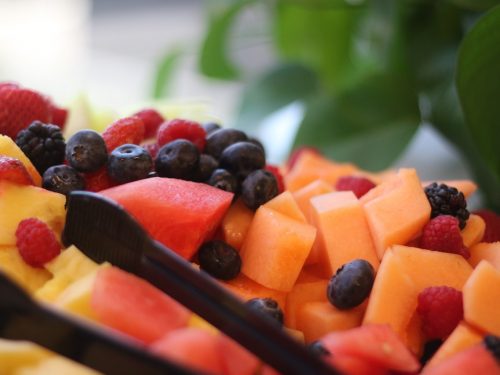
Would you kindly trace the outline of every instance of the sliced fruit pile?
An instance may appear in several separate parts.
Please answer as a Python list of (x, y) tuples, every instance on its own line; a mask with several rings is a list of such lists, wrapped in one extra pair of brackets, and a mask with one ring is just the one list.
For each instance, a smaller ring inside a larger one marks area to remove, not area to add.
[[(114, 122), (101, 134), (91, 130), (81, 130), (65, 140), (60, 131), (63, 121), (53, 125), (57, 110), (40, 111), (43, 96), (10, 84), (0, 84), (0, 128), (4, 134), (0, 139), (0, 268), (31, 293), (36, 299), (129, 336), (147, 349), (196, 369), (216, 374), (271, 374), (276, 373), (249, 352), (144, 280), (110, 265), (94, 263), (75, 247), (63, 248), (59, 240), (65, 219), (65, 197), (70, 191), (85, 189), (97, 192), (119, 203), (144, 226), (150, 235), (217, 280), (230, 291), (306, 345), (308, 349), (347, 374), (423, 373), (427, 374), (500, 373), (500, 216), (490, 211), (468, 212), (466, 199), (477, 189), (473, 181), (421, 181), (415, 169), (388, 170), (377, 174), (364, 171), (351, 164), (329, 161), (313, 148), (297, 150), (282, 167), (267, 165), (262, 145), (241, 131), (182, 119), (164, 119), (157, 111), (148, 108)], [(91, 374), (96, 373), (36, 346), (0, 340), (0, 374)], [(23, 122), (11, 121), (22, 108), (31, 115), (19, 114)]]

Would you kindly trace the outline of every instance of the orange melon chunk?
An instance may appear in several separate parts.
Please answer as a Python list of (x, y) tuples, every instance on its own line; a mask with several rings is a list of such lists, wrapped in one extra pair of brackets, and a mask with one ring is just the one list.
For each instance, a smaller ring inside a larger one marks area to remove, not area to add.
[(301, 307), (297, 315), (297, 328), (304, 333), (305, 342), (309, 343), (319, 339), (325, 335), (333, 331), (341, 331), (360, 326), (366, 306), (366, 303), (349, 310), (340, 310), (331, 305), (329, 302), (309, 302)]
[(322, 179), (323, 180), (332, 186), (334, 186), (339, 177), (347, 175), (352, 175), (358, 170), (353, 164), (347, 163), (336, 163), (325, 158), (318, 154), (311, 152), (303, 152), (295, 163), (293, 167), (284, 177), (285, 189), (294, 192), (301, 188), (318, 179)]
[(404, 244), (416, 236), (430, 219), (431, 208), (420, 182), (415, 169), (400, 169), (396, 175), (372, 189), (359, 200), (364, 208), (379, 259), (381, 259), (384, 253), (389, 246), (397, 244)]
[[(454, 187), (458, 190), (463, 193), (466, 198), (472, 195), (477, 189), (477, 184), (470, 180), (464, 179), (462, 180), (446, 180), (436, 181), (438, 184), (443, 183), (447, 185), (447, 186)], [(435, 181), (425, 181), (421, 183), (423, 188)]]
[(485, 230), (486, 226), (484, 221), (479, 215), (471, 214), (466, 224), (465, 228), (461, 231), (461, 235), (465, 246), (469, 248), (470, 247), (480, 242), (483, 237)]
[(274, 210), (261, 206), (256, 212), (241, 249), (242, 271), (249, 278), (268, 288), (287, 292), (292, 289), (310, 251), (316, 236), (316, 230), (313, 226), (292, 219)]
[(240, 249), (255, 212), (251, 211), (240, 199), (231, 205), (224, 217), (221, 224), (222, 234), (224, 241), (226, 242), (237, 250)]
[(318, 301), (325, 302), (327, 301), (326, 291), (327, 289), (328, 280), (318, 280), (316, 281), (310, 281), (301, 283), (297, 282), (287, 296), (286, 300), (286, 304), (284, 312), (285, 320), (285, 325), (290, 328), (297, 329), (297, 315), (299, 310), (305, 303)]
[(286, 302), (286, 293), (271, 289), (265, 287), (250, 279), (244, 275), (240, 273), (237, 277), (231, 280), (227, 281), (221, 281), (221, 284), (227, 288), (237, 296), (241, 298), (244, 301), (254, 298), (271, 298), (275, 300), (279, 305), (284, 312)]
[(479, 243), (473, 246), (469, 249), (471, 255), (468, 261), (475, 268), (483, 259), (489, 262), (498, 270), (500, 270), (500, 242), (495, 242), (493, 243)]
[(379, 262), (364, 213), (363, 209), (353, 192), (349, 191), (340, 191), (321, 195), (311, 198), (313, 221), (318, 231), (318, 237), (320, 237), (319, 255), (320, 263), (326, 268), (325, 273), (332, 275), (343, 265), (355, 259), (366, 259), (373, 267), (378, 270)]
[(441, 346), (431, 359), (426, 366), (428, 368), (432, 367), (440, 363), (461, 351), (473, 346), (481, 341), (483, 337), (482, 333), (467, 325), (463, 320), (454, 330)]
[(263, 205), (266, 207), (274, 210), (301, 222), (306, 222), (306, 219), (303, 213), (300, 209), (298, 205), (291, 192), (285, 190), (284, 192), (275, 197)]
[(487, 332), (495, 335), (500, 336), (500, 270), (495, 269), (489, 262), (483, 260), (477, 266), (463, 288), (464, 312), (464, 318), (466, 322)]

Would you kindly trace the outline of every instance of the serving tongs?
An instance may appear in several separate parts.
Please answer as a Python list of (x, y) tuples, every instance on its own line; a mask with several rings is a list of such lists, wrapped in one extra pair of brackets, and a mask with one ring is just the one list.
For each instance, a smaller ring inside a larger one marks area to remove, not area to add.
[(212, 277), (195, 269), (191, 264), (157, 241), (153, 240), (137, 222), (118, 204), (100, 195), (84, 191), (74, 191), (68, 197), (66, 222), (62, 238), (66, 246), (73, 244), (93, 260), (99, 263), (107, 261), (150, 282), (189, 309), (197, 314), (280, 372), (287, 375), (302, 375), (306, 374), (325, 375), (339, 374), (335, 370), (300, 344), (292, 339), (268, 318), (250, 309), (216, 282)]
[(108, 375), (163, 375), (167, 374), (184, 375), (195, 375), (196, 373), (151, 354), (126, 337), (114, 333), (110, 330), (105, 330), (87, 323), (32, 300), (21, 288), (0, 271), (0, 337), (12, 340), (28, 340), (75, 361)]

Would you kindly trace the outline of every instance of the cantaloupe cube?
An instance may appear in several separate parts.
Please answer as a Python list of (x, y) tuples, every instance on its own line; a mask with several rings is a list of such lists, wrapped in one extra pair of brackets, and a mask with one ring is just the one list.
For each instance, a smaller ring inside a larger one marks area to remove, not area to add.
[(464, 320), (473, 326), (500, 337), (500, 270), (496, 269), (488, 262), (484, 260), (477, 265), (469, 279), (467, 281), (463, 289), (464, 313)]
[(461, 235), (465, 246), (469, 248), (470, 247), (478, 243), (482, 240), (485, 230), (486, 226), (484, 220), (479, 216), (472, 213), (467, 221), (465, 228), (461, 231)]
[(327, 290), (328, 280), (313, 280), (315, 281), (297, 282), (288, 294), (286, 298), (286, 306), (284, 310), (285, 325), (290, 328), (297, 329), (297, 318), (298, 310), (307, 302), (327, 302)]
[(325, 267), (328, 274), (333, 275), (343, 265), (355, 259), (365, 259), (377, 270), (379, 262), (362, 206), (352, 191), (340, 191), (321, 195), (311, 198), (313, 222), (318, 230), (318, 235), (321, 239), (319, 249), (319, 263)]
[(420, 357), (423, 353), (425, 343), (427, 339), (423, 331), (422, 326), (422, 319), (418, 313), (415, 310), (406, 328), (405, 333), (405, 338), (403, 341), (406, 345), (408, 349), (418, 357)]
[(299, 274), (312, 247), (316, 234), (316, 230), (313, 226), (292, 219), (271, 209), (261, 206), (256, 213), (247, 234), (241, 250), (242, 267), (241, 271), (249, 278), (268, 288), (287, 292), (291, 290)]
[(241, 298), (244, 301), (254, 298), (271, 298), (275, 300), (284, 312), (284, 310), (286, 303), (286, 293), (284, 292), (268, 288), (263, 286), (240, 273), (236, 278), (226, 281), (221, 281), (221, 284), (227, 288), (237, 296)]
[(310, 152), (304, 152), (297, 160), (292, 168), (284, 177), (285, 189), (293, 192), (318, 179), (323, 180), (333, 186), (334, 186), (339, 177), (353, 174), (357, 172), (357, 168), (353, 164), (347, 163), (336, 163), (325, 158), (318, 154)]
[(366, 303), (348, 310), (340, 310), (331, 305), (329, 302), (308, 302), (299, 309), (297, 316), (297, 328), (303, 332), (306, 343), (310, 343), (333, 331), (338, 331), (345, 330), (359, 326), (362, 321), (364, 312), (366, 308)]
[(423, 227), (430, 219), (431, 208), (415, 169), (400, 169), (396, 175), (372, 189), (359, 200), (364, 208), (379, 259), (381, 259), (384, 253), (389, 246), (397, 244), (405, 244), (419, 233)]
[(285, 215), (295, 220), (306, 223), (306, 218), (304, 214), (299, 207), (291, 192), (285, 191), (264, 204), (265, 207), (272, 209)]
[(432, 367), (442, 362), (457, 353), (468, 348), (473, 346), (481, 341), (484, 335), (477, 330), (471, 327), (463, 321), (462, 321), (446, 339), (435, 354), (432, 356), (431, 360), (427, 363), (426, 367)]
[(225, 242), (226, 242), (237, 250), (240, 250), (242, 244), (253, 217), (255, 213), (245, 205), (241, 199), (239, 199), (230, 206), (222, 221), (221, 226), (223, 238)]
[(317, 264), (312, 264), (314, 265), (305, 265), (302, 269), (297, 279), (296, 284), (308, 282), (317, 281), (328, 279), (331, 275), (325, 275), (323, 271), (323, 268), (321, 267)]
[(466, 198), (472, 195), (477, 189), (477, 184), (470, 180), (464, 179), (462, 180), (450, 180), (430, 181), (426, 181), (422, 182), (422, 187), (425, 187), (434, 182), (436, 182), (440, 185), (442, 183), (448, 185), (446, 186), (454, 187), (458, 190), (463, 193)]
[(500, 242), (489, 243), (485, 243), (481, 242), (473, 246), (469, 249), (471, 255), (468, 260), (471, 265), (475, 268), (483, 259), (489, 262), (498, 270), (500, 270)]

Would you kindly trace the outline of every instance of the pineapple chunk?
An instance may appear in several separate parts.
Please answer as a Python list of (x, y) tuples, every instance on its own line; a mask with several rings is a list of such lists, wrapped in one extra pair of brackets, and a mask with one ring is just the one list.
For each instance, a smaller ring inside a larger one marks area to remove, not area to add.
[(0, 339), (0, 374), (7, 375), (15, 374), (16, 370), (22, 366), (35, 365), (41, 361), (48, 358), (54, 354), (41, 347), (29, 342), (21, 341), (13, 341), (2, 339)]
[(96, 375), (101, 374), (96, 371), (69, 360), (63, 357), (57, 356), (45, 360), (41, 362), (34, 366), (24, 367), (20, 369), (13, 374), (18, 375), (51, 375), (60, 374), (83, 375)]

